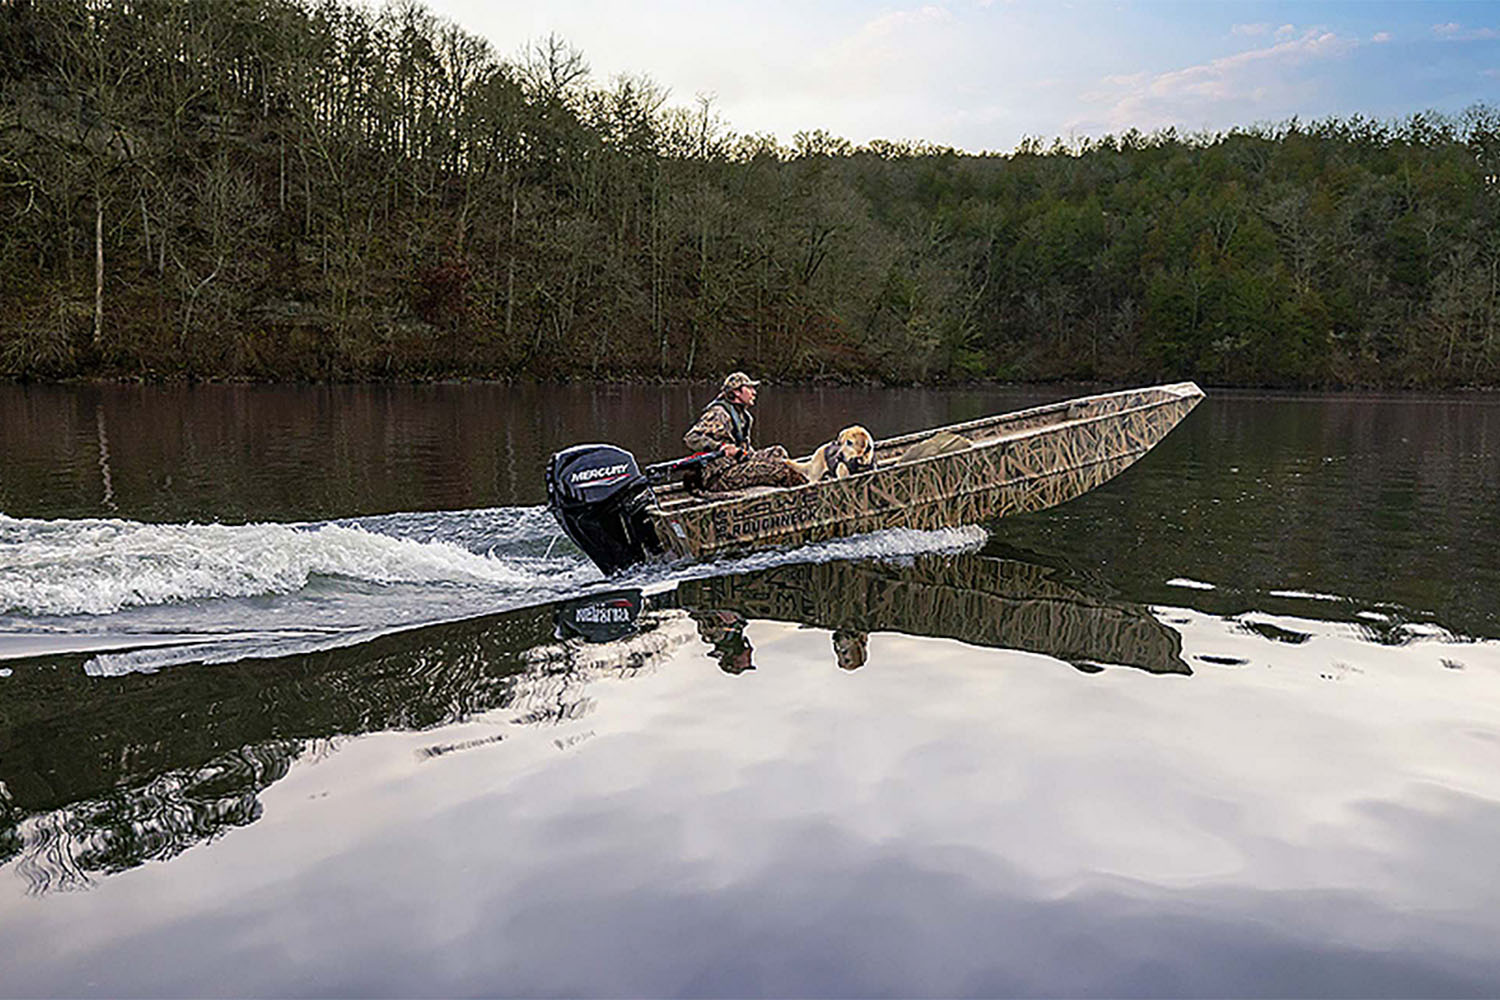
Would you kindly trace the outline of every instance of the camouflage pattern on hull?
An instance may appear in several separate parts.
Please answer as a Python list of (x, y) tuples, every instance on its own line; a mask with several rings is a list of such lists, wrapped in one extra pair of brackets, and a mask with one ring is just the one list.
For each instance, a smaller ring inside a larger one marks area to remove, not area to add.
[[(1120, 473), (1162, 439), (1204, 396), (1195, 384), (1187, 382), (1078, 399), (893, 438), (876, 444), (882, 460), (877, 470), (849, 477), (729, 498), (706, 499), (663, 493), (652, 519), (665, 551), (676, 557), (700, 558), (767, 546), (792, 546), (898, 527), (932, 529), (987, 523), (1008, 515), (1047, 508), (1075, 498)], [(953, 431), (973, 441), (970, 449), (907, 462), (898, 461), (905, 448), (941, 430)]]
[(1056, 580), (1057, 570), (1014, 560), (963, 554), (918, 557), (911, 566), (840, 562), (786, 565), (750, 574), (685, 581), (678, 586), (677, 597), (682, 606), (731, 612), (750, 618), (793, 622), (850, 634), (885, 632), (956, 639), (975, 645), (1037, 652), (1088, 669), (1103, 665), (1122, 665), (1160, 674), (1192, 674), (1181, 656), (1181, 638), (1139, 605), (1096, 598)]

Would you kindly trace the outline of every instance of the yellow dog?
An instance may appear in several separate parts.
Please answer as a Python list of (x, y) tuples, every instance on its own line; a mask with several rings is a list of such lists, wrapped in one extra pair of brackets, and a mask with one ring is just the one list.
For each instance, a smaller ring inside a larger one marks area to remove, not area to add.
[(853, 425), (840, 431), (836, 439), (817, 449), (807, 462), (787, 461), (811, 482), (817, 482), (832, 472), (838, 479), (874, 469), (876, 460), (874, 439), (867, 429), (858, 425)]

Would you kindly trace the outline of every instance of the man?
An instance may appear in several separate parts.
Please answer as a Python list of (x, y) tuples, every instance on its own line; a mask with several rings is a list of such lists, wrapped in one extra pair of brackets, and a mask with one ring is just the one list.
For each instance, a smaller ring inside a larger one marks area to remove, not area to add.
[(806, 477), (788, 462), (786, 449), (779, 445), (756, 450), (751, 443), (752, 413), (759, 383), (742, 372), (736, 371), (725, 377), (719, 394), (707, 406), (695, 424), (684, 436), (685, 445), (694, 452), (719, 451), (720, 455), (708, 461), (703, 471), (704, 489), (714, 492), (732, 491), (758, 485), (793, 486), (806, 482)]

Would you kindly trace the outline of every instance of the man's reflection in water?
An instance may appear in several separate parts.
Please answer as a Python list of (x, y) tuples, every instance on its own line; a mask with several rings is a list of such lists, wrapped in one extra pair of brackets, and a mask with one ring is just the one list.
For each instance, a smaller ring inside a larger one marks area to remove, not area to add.
[(832, 644), (837, 664), (840, 669), (851, 671), (858, 669), (867, 662), (868, 650), (868, 632), (839, 629), (832, 633)]
[(721, 669), (726, 673), (739, 674), (755, 668), (752, 659), (753, 648), (744, 633), (747, 622), (745, 617), (736, 612), (725, 610), (691, 612), (701, 638), (712, 647), (710, 655), (718, 660)]
[[(737, 612), (728, 610), (690, 611), (701, 639), (711, 647), (710, 656), (717, 660), (722, 670), (727, 673), (738, 674), (755, 669), (752, 658), (753, 648), (745, 634), (747, 619)], [(868, 657), (868, 632), (842, 629), (832, 632), (832, 645), (837, 665), (841, 670), (852, 671), (864, 666)]]

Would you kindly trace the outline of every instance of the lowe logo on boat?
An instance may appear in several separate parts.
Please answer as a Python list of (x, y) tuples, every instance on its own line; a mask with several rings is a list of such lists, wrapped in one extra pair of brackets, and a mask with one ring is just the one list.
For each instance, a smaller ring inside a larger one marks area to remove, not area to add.
[(576, 486), (587, 485), (606, 479), (617, 478), (628, 472), (628, 465), (622, 463), (610, 466), (604, 466), (573, 473), (569, 478), (570, 485)]

